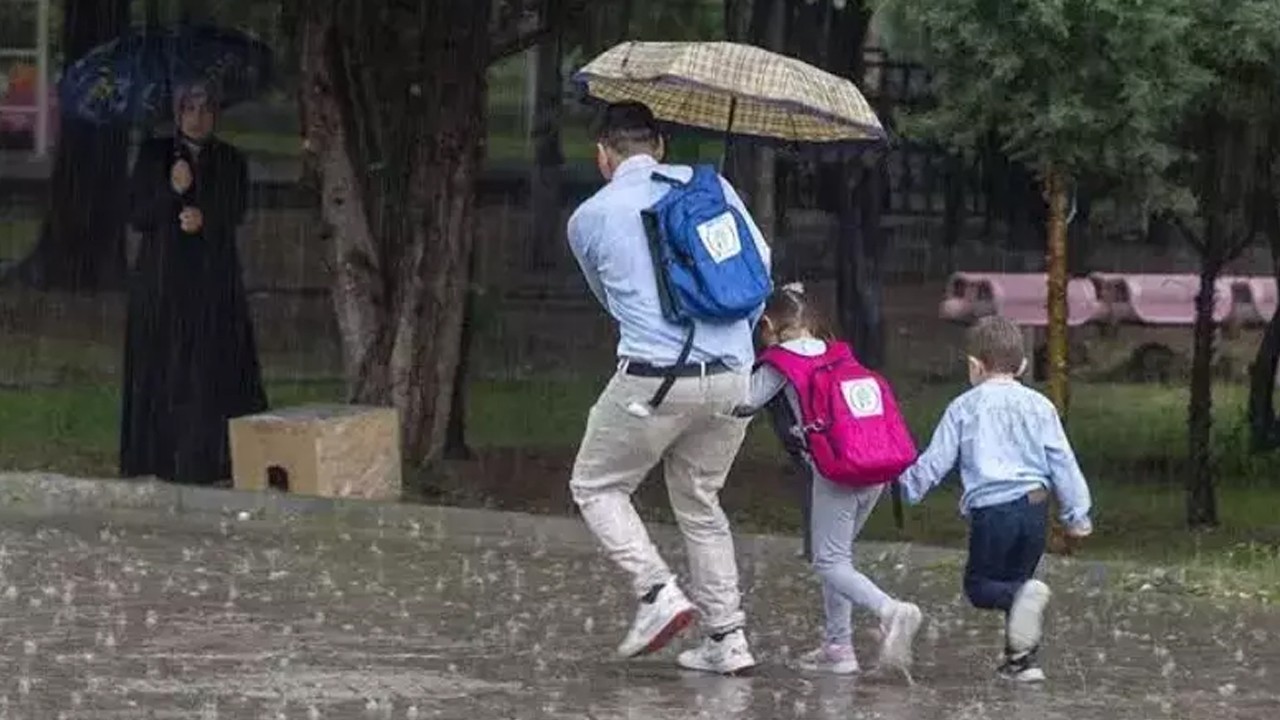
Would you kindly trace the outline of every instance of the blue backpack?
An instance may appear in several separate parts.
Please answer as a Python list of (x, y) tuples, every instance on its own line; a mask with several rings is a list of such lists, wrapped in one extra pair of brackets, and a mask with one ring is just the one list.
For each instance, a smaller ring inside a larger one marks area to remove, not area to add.
[[(663, 315), (668, 321), (689, 327), (686, 339), (676, 365), (684, 365), (692, 349), (696, 321), (719, 324), (736, 322), (750, 317), (767, 299), (772, 291), (772, 280), (746, 220), (741, 213), (727, 202), (718, 172), (710, 164), (693, 167), (693, 176), (687, 183), (655, 172), (651, 178), (672, 186), (669, 192), (642, 215), (653, 261)], [(655, 407), (661, 403), (675, 378), (669, 375), (648, 405)]]

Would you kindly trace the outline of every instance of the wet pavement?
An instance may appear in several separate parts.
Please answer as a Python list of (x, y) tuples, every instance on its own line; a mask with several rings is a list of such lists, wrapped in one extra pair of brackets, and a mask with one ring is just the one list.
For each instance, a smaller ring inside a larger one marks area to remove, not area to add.
[[(864, 567), (890, 590), (920, 603), (930, 618), (919, 643), (914, 686), (899, 677), (836, 678), (807, 675), (793, 669), (793, 659), (817, 641), (820, 602), (816, 584), (797, 557), (793, 539), (745, 538), (739, 544), (754, 647), (763, 665), (750, 677), (724, 678), (685, 673), (674, 666), (675, 649), (630, 664), (610, 657), (632, 610), (622, 580), (601, 560), (577, 521), (425, 507), (379, 520), (352, 521), (321, 513), (305, 516), (253, 515), (22, 505), (0, 510), (0, 719), (35, 718), (253, 718), (577, 718), (586, 719), (962, 718), (1111, 719), (1280, 717), (1280, 618), (1249, 604), (1230, 604), (1159, 592), (1126, 590), (1116, 569), (1080, 562), (1055, 562), (1045, 575), (1057, 591), (1043, 661), (1051, 681), (1043, 687), (1013, 687), (992, 676), (1000, 644), (996, 617), (968, 609), (959, 597), (960, 556), (945, 551), (878, 546), (863, 549)], [(674, 535), (657, 533), (675, 567), (683, 566)], [(875, 653), (865, 616), (858, 647), (866, 659)]]

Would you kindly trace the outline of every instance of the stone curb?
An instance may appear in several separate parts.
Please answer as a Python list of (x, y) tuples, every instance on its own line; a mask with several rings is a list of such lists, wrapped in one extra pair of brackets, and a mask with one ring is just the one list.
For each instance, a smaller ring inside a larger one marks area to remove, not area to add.
[[(312, 497), (274, 492), (255, 492), (175, 484), (154, 480), (88, 479), (48, 473), (0, 473), (0, 502), (12, 508), (52, 514), (94, 511), (156, 511), (168, 514), (190, 514), (211, 517), (241, 516), (245, 512), (254, 522), (295, 519), (327, 522), (356, 529), (390, 526), (430, 527), (436, 532), (526, 537), (534, 541), (595, 548), (596, 544), (580, 518), (407, 503)], [(781, 552), (796, 554), (801, 544), (797, 537), (735, 533), (735, 543), (740, 553)], [(679, 536), (674, 527), (647, 523), (656, 542), (678, 542)], [(925, 553), (937, 557), (957, 556), (952, 550), (916, 547), (911, 554)], [(906, 552), (908, 545), (866, 543), (879, 551)]]

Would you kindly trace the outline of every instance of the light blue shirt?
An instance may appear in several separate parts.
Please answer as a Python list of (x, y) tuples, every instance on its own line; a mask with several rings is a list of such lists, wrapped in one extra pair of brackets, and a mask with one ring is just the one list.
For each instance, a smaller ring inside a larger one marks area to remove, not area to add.
[(1038, 488), (1053, 488), (1061, 506), (1061, 521), (1070, 529), (1085, 533), (1091, 531), (1091, 496), (1054, 405), (1043, 395), (1011, 379), (992, 379), (974, 387), (953, 401), (945, 412), (927, 449), (899, 479), (905, 500), (913, 505), (921, 501), (928, 491), (943, 480), (958, 463), (963, 489), (961, 511), (966, 515), (974, 509), (1011, 502)]
[[(650, 179), (655, 171), (685, 182), (693, 176), (691, 167), (662, 165), (646, 154), (629, 158), (618, 166), (611, 181), (577, 208), (567, 224), (568, 241), (592, 292), (618, 324), (620, 337), (617, 350), (619, 358), (661, 366), (674, 365), (687, 336), (687, 328), (667, 321), (663, 316), (649, 247), (640, 212), (650, 207), (671, 189), (669, 185)], [(754, 363), (753, 326), (763, 307), (750, 319), (727, 324), (696, 323), (693, 347), (688, 362), (699, 363), (722, 361), (733, 370), (747, 373)], [(769, 247), (736, 191), (722, 179), (727, 202), (743, 214), (764, 263), (770, 265)]]

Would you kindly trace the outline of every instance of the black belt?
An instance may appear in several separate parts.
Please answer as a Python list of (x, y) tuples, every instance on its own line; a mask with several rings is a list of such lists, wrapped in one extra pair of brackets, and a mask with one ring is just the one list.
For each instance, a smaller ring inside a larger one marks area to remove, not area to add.
[(630, 362), (625, 365), (625, 373), (632, 376), (650, 378), (663, 378), (667, 377), (686, 378), (716, 375), (731, 371), (725, 363), (719, 360), (707, 363), (687, 363), (679, 365), (660, 367), (646, 363)]

